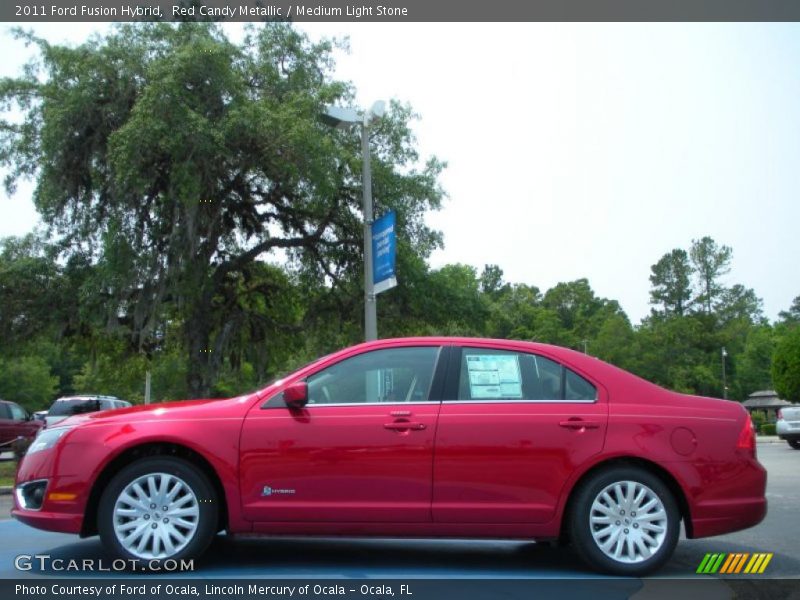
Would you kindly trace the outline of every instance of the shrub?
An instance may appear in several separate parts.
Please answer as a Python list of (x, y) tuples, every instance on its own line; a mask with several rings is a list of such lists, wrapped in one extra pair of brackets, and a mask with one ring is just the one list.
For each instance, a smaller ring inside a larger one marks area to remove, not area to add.
[(759, 429), (759, 433), (762, 435), (776, 435), (776, 425), (773, 423), (762, 423)]

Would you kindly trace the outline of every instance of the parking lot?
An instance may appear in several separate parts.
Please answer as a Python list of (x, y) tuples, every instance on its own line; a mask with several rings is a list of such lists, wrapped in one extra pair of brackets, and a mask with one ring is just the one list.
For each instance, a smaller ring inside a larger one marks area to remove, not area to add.
[[(306, 577), (349, 578), (524, 578), (580, 577), (590, 574), (568, 548), (558, 549), (532, 543), (500, 541), (479, 541), (364, 539), (357, 540), (281, 538), (277, 539), (241, 538), (233, 540), (220, 535), (203, 559), (197, 562), (195, 574), (205, 577), (292, 578)], [(800, 451), (792, 450), (784, 443), (759, 443), (758, 453), (769, 474), (768, 488), (769, 512), (764, 522), (752, 529), (714, 538), (681, 541), (671, 562), (659, 573), (660, 577), (696, 577), (695, 570), (707, 552), (770, 552), (775, 554), (765, 574), (777, 578), (800, 578), (800, 490), (799, 479)], [(8, 518), (10, 496), (0, 496), (0, 540), (0, 577), (75, 576), (80, 574), (61, 572), (20, 572), (14, 569), (14, 557), (21, 554), (49, 554), (53, 558), (76, 559), (107, 558), (97, 537), (81, 540), (74, 536), (38, 531)]]

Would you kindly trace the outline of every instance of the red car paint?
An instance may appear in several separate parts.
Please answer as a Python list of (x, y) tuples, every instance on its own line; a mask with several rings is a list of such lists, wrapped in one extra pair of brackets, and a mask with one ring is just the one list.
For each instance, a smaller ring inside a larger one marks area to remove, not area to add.
[[(15, 505), (12, 515), (31, 526), (54, 531), (93, 534), (92, 489), (108, 480), (103, 474), (122, 453), (149, 443), (177, 444), (201, 456), (214, 471), (224, 493), (229, 533), (486, 537), (551, 539), (559, 537), (567, 502), (578, 481), (594, 468), (621, 458), (648, 467), (669, 483), (678, 498), (689, 538), (716, 535), (757, 525), (766, 514), (766, 472), (756, 459), (754, 447), (740, 447), (740, 438), (750, 418), (739, 403), (672, 393), (590, 356), (554, 346), (524, 342), (462, 338), (410, 338), (366, 343), (332, 354), (255, 393), (227, 400), (175, 402), (72, 417), (61, 424), (75, 426), (52, 448), (24, 457), (17, 474), (17, 484), (47, 478), (47, 492), (41, 511), (27, 510)], [(372, 404), (314, 405), (293, 409), (271, 403), (288, 386), (348, 358), (381, 349), (425, 346), (443, 348), (429, 399)], [(458, 372), (441, 361), (463, 347), (515, 351), (552, 359), (592, 383), (597, 389), (596, 401), (455, 401)], [(74, 500), (52, 499), (53, 494), (74, 494)]]

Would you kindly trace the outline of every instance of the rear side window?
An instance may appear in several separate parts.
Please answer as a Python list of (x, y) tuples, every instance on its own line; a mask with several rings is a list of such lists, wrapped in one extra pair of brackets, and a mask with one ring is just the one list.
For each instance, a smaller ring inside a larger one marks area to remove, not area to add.
[(49, 411), (47, 416), (69, 416), (94, 412), (101, 410), (100, 400), (94, 399), (88, 399), (82, 400), (77, 399), (71, 400), (56, 401)]
[(10, 419), (11, 417), (10, 410), (8, 405), (4, 403), (0, 403), (0, 419)]
[(598, 393), (594, 385), (567, 367), (540, 355), (502, 350), (479, 348), (462, 348), (458, 400), (487, 401), (494, 400), (551, 401), (556, 400), (595, 401)]

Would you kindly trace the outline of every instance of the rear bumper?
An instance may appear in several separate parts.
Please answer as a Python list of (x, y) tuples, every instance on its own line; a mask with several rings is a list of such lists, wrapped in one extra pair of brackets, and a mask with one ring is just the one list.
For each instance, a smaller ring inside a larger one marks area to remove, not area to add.
[(690, 504), (691, 520), (691, 528), (687, 527), (689, 537), (696, 538), (714, 536), (734, 532), (755, 526), (763, 520), (767, 513), (767, 501), (766, 497), (767, 471), (757, 460), (753, 458), (731, 470), (723, 480), (714, 485), (706, 483), (704, 493), (695, 498), (695, 502)]
[(698, 511), (700, 514), (692, 519), (692, 538), (709, 537), (733, 532), (755, 526), (763, 520), (767, 513), (767, 501), (765, 497), (748, 499), (739, 499), (732, 501), (722, 501), (703, 505)]
[(800, 439), (800, 423), (794, 421), (790, 422), (783, 420), (779, 420), (776, 424), (776, 433), (780, 439), (784, 440), (795, 439)]

